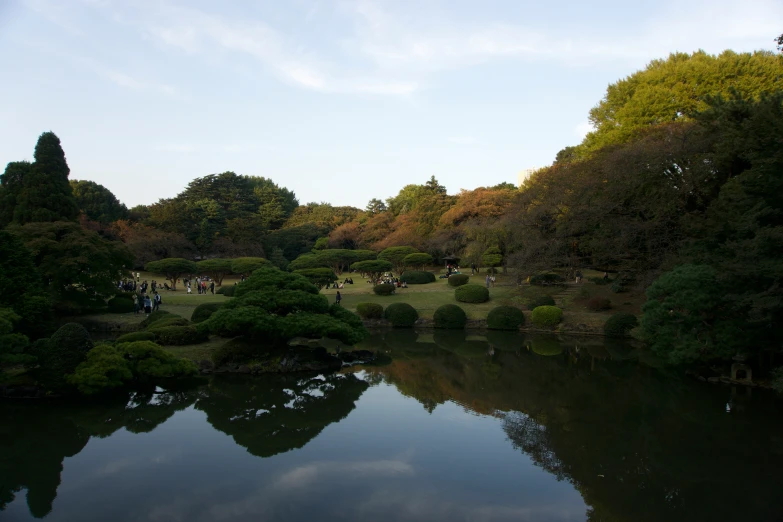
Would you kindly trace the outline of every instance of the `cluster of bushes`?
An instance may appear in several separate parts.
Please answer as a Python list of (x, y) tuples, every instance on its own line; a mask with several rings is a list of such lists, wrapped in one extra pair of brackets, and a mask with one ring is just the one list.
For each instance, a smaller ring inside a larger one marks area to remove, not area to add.
[(533, 324), (539, 327), (553, 327), (561, 322), (563, 310), (555, 306), (539, 306), (532, 311), (532, 320)]
[(387, 296), (393, 294), (395, 291), (395, 285), (389, 284), (384, 283), (384, 284), (375, 285), (373, 288), (373, 292), (377, 295), (382, 296)]
[(384, 310), (382, 305), (374, 303), (358, 303), (356, 309), (358, 315), (364, 319), (382, 319)]
[(530, 311), (540, 306), (555, 306), (555, 302), (553, 298), (549, 295), (545, 295), (534, 298), (528, 305)]
[(426, 271), (405, 271), (400, 277), (400, 281), (409, 284), (426, 284), (431, 283), (437, 281), (434, 273)]
[(529, 281), (531, 285), (549, 285), (560, 284), (564, 283), (565, 279), (558, 274), (552, 273), (547, 273), (541, 274), (534, 275), (530, 277)]
[(487, 328), (493, 330), (517, 330), (524, 324), (525, 320), (523, 312), (518, 308), (510, 306), (500, 306), (491, 310), (487, 316)]
[(588, 300), (586, 304), (587, 308), (592, 311), (601, 311), (608, 310), (612, 307), (609, 298), (595, 297)]
[(467, 321), (467, 316), (464, 310), (459, 306), (452, 304), (446, 304), (436, 309), (433, 319), (436, 328), (453, 329), (460, 329), (464, 328)]
[(447, 281), (450, 286), (457, 287), (468, 284), (469, 280), (469, 276), (465, 274), (455, 274), (448, 277)]
[(216, 290), (216, 294), (220, 294), (225, 296), (228, 297), (233, 297), (235, 292), (236, 288), (237, 285), (229, 285), (225, 286), (222, 286), (218, 289)]
[(117, 295), (107, 302), (109, 313), (128, 313), (134, 311), (134, 298), (133, 294), (127, 293), (123, 293)]
[(390, 322), (394, 328), (409, 328), (413, 326), (419, 317), (418, 313), (414, 307), (407, 303), (392, 303), (384, 310), (384, 318)]
[(634, 328), (639, 325), (637, 318), (633, 314), (627, 313), (618, 313), (611, 316), (606, 322), (604, 326), (604, 333), (608, 336), (625, 336)]
[(473, 284), (466, 284), (458, 287), (455, 291), (455, 297), (457, 301), (469, 303), (482, 303), (489, 300), (489, 290), (484, 286)]

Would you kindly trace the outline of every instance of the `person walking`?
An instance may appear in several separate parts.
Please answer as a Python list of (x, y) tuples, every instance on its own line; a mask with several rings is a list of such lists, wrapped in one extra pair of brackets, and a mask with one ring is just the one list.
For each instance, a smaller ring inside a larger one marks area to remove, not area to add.
[(336, 296), (336, 304), (339, 306), (342, 298), (341, 294), (338, 289)]

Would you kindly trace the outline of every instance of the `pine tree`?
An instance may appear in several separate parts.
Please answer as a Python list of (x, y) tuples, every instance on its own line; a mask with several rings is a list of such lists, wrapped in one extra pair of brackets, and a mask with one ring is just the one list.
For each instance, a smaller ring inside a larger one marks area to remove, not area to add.
[(75, 221), (79, 214), (79, 209), (68, 180), (69, 170), (59, 138), (52, 132), (45, 132), (40, 136), (36, 146), (34, 155), (35, 161), (32, 165), (29, 172), (24, 176), (21, 189), (16, 205), (13, 218), (14, 222), (21, 224), (32, 222)]

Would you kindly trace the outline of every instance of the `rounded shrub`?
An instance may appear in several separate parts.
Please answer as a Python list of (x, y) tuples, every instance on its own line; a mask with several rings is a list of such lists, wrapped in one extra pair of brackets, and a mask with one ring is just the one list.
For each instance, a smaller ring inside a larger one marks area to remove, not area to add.
[(203, 331), (199, 331), (195, 326), (166, 326), (148, 330), (155, 336), (155, 341), (161, 345), (182, 345), (197, 344), (208, 340), (208, 336)]
[(611, 308), (611, 303), (609, 299), (600, 297), (595, 297), (588, 300), (586, 304), (587, 308), (592, 311), (600, 311), (607, 310)]
[(464, 310), (459, 306), (452, 304), (447, 304), (439, 307), (434, 313), (434, 323), (436, 328), (455, 329), (463, 329), (467, 321), (467, 316)]
[(122, 335), (116, 339), (116, 343), (134, 342), (139, 341), (155, 341), (155, 336), (152, 332), (143, 331), (141, 332), (135, 332), (129, 333)]
[(119, 294), (108, 301), (108, 309), (109, 313), (128, 313), (134, 311), (134, 297), (130, 294)]
[(468, 284), (470, 275), (469, 277), (467, 274), (455, 274), (450, 276), (447, 280), (450, 286), (457, 287)]
[(534, 298), (529, 305), (529, 309), (532, 310), (540, 306), (555, 306), (555, 302), (553, 298), (549, 295), (545, 295)]
[(382, 296), (387, 296), (393, 294), (395, 291), (395, 285), (389, 284), (384, 283), (384, 284), (375, 285), (373, 288), (373, 292), (377, 295)]
[(532, 320), (534, 324), (539, 327), (551, 327), (557, 325), (562, 319), (563, 310), (555, 306), (539, 306), (532, 311)]
[(212, 361), (216, 367), (231, 363), (243, 363), (251, 360), (257, 355), (257, 347), (249, 341), (242, 338), (236, 338), (227, 342), (217, 349), (213, 351), (211, 355)]
[(409, 303), (392, 303), (385, 309), (384, 314), (385, 319), (391, 323), (393, 327), (406, 328), (412, 327), (419, 317), (418, 312)]
[(216, 294), (220, 294), (225, 296), (228, 297), (233, 297), (235, 292), (236, 288), (237, 285), (225, 285), (227, 286), (222, 286), (218, 289), (216, 290)]
[(608, 336), (626, 336), (630, 330), (639, 325), (637, 318), (633, 314), (627, 313), (615, 313), (606, 322), (604, 326), (604, 333)]
[(375, 303), (359, 303), (356, 308), (358, 315), (364, 319), (379, 319), (383, 317), (383, 312), (384, 310), (382, 305)]
[(210, 316), (222, 306), (222, 303), (204, 303), (197, 306), (194, 310), (191, 316), (191, 323), (200, 323), (207, 320)]
[(499, 306), (491, 310), (487, 316), (487, 328), (494, 330), (518, 330), (520, 326), (524, 324), (525, 320), (523, 312), (518, 308), (511, 306)]
[(409, 284), (426, 284), (431, 283), (436, 281), (436, 277), (432, 272), (424, 271), (406, 271), (400, 276), (400, 280)]
[(458, 287), (455, 291), (455, 297), (457, 301), (469, 303), (482, 303), (489, 300), (489, 290), (483, 286), (475, 284), (468, 284)]

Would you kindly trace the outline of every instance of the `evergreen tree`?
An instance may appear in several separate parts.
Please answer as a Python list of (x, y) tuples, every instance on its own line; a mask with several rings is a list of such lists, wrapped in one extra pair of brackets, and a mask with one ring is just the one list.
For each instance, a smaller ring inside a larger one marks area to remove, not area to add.
[(29, 172), (24, 175), (21, 188), (14, 211), (13, 220), (17, 223), (22, 224), (33, 222), (75, 221), (79, 214), (79, 209), (68, 181), (69, 171), (64, 152), (61, 146), (59, 138), (52, 132), (45, 132), (39, 138), (34, 155), (35, 160)]

